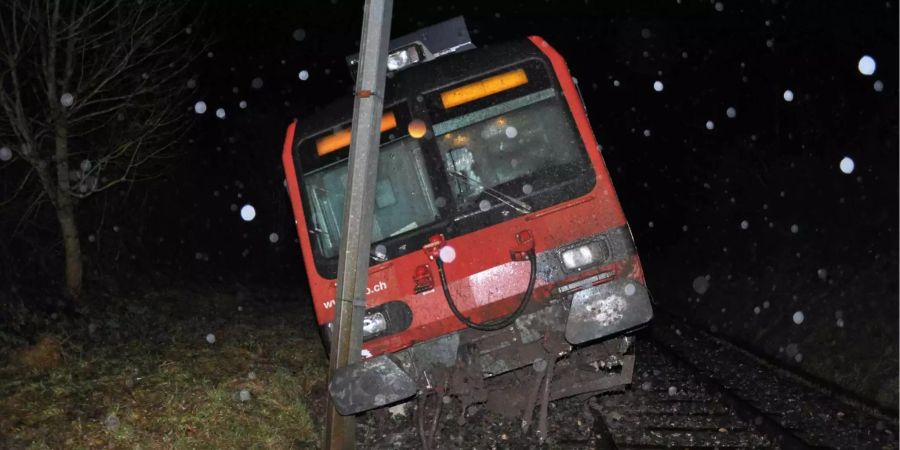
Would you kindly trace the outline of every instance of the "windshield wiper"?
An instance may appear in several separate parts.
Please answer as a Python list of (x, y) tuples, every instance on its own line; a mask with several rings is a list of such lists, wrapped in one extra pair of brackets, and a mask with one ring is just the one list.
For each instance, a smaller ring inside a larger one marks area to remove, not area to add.
[(532, 212), (532, 208), (528, 204), (496, 190), (488, 187), (475, 180), (468, 177), (460, 172), (448, 171), (448, 173), (481, 189), (486, 193), (492, 196), (507, 205), (515, 209), (522, 214), (527, 214)]

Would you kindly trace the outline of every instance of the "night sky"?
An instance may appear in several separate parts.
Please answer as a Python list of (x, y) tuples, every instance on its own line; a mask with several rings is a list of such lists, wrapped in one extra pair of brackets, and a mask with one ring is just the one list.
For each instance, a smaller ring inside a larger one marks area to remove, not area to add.
[[(579, 80), (590, 117), (646, 263), (653, 268), (655, 258), (689, 242), (692, 257), (743, 264), (784, 251), (829, 245), (822, 257), (840, 261), (843, 245), (896, 249), (897, 189), (897, 68), (896, 3), (877, 2), (860, 5), (767, 1), (749, 4), (667, 1), (636, 6), (617, 2), (586, 2), (564, 6), (539, 1), (486, 8), (473, 1), (428, 8), (402, 1), (395, 4), (394, 36), (457, 15), (465, 15), (477, 46), (537, 34), (545, 38), (567, 58), (573, 75)], [(353, 88), (343, 57), (357, 49), (362, 6), (337, 2), (219, 2), (205, 8), (199, 32), (215, 36), (208, 53), (197, 65), (195, 101), (203, 101), (209, 110), (197, 117), (191, 149), (173, 180), (179, 190), (177, 199), (160, 195), (159, 214), (184, 237), (176, 251), (240, 271), (263, 267), (299, 275), (301, 268), (280, 162), (280, 150), (286, 125), (295, 117), (301, 119)], [(248, 224), (232, 208), (252, 203), (258, 215)], [(867, 54), (877, 63), (873, 75), (862, 75), (857, 64)], [(844, 157), (854, 162), (853, 172), (845, 175), (839, 166)], [(216, 118), (216, 109), (224, 109), (225, 119)], [(271, 232), (278, 234), (278, 243), (270, 243)]]

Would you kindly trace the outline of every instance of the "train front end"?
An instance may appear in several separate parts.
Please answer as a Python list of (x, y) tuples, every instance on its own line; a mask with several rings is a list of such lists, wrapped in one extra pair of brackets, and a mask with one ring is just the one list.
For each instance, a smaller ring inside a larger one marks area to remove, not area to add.
[[(480, 402), (497, 410), (529, 417), (538, 399), (533, 395), (509, 395), (526, 385), (546, 385), (544, 402), (575, 395), (619, 389), (631, 382), (634, 359), (630, 333), (648, 323), (652, 316), (650, 299), (633, 239), (577, 90), (563, 58), (540, 37), (435, 57), (427, 37), (391, 45), (393, 65), (432, 56), (428, 62), (404, 67), (388, 76), (378, 165), (362, 360), (337, 372), (328, 386), (335, 405), (342, 414), (352, 414), (392, 404), (434, 390), (459, 398), (463, 407)], [(299, 118), (288, 130), (282, 155), (302, 253), (322, 337), (327, 344), (334, 313), (337, 264), (346, 181), (352, 98), (345, 98), (309, 118)]]

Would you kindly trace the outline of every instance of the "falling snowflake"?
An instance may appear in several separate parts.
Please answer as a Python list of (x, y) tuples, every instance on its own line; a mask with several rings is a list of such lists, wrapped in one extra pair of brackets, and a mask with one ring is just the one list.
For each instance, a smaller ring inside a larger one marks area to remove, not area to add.
[(793, 314), (792, 318), (793, 322), (798, 325), (802, 324), (805, 319), (805, 314), (801, 311), (797, 311)]
[(659, 92), (663, 91), (664, 87), (663, 83), (662, 82), (657, 80), (658, 81), (654, 81), (653, 86), (654, 91)]
[(873, 84), (873, 89), (877, 92), (882, 92), (884, 87), (884, 85), (882, 81), (880, 80), (876, 80)]
[(269, 235), (269, 241), (274, 244), (275, 243), (277, 243), (279, 239), (279, 237), (277, 233), (274, 232)]
[(303, 81), (304, 81), (308, 80), (309, 76), (309, 72), (306, 70), (301, 70), (298, 74), (298, 78)]
[(244, 221), (249, 222), (255, 218), (256, 214), (255, 208), (249, 204), (245, 204), (241, 209), (240, 213), (241, 217)]
[(747, 230), (749, 227), (749, 223), (747, 220), (743, 220), (740, 224), (740, 228), (743, 230)]
[(793, 234), (797, 234), (799, 231), (799, 227), (797, 224), (793, 224), (790, 229)]
[(708, 120), (705, 125), (706, 129), (709, 130), (713, 130), (714, 128), (714, 123), (712, 120)]
[(3, 146), (0, 150), (0, 161), (4, 161), (4, 162), (8, 161), (12, 159), (12, 151), (9, 147), (5, 146)]
[(794, 93), (790, 90), (785, 90), (783, 94), (783, 99), (787, 102), (792, 102), (794, 98)]
[(67, 108), (73, 105), (74, 101), (74, 96), (70, 93), (64, 93), (60, 98), (60, 102), (63, 107), (67, 107)]
[(863, 55), (858, 62), (858, 69), (860, 73), (866, 76), (870, 76), (875, 73), (876, 68), (876, 64), (875, 59), (868, 55)]
[(251, 87), (254, 89), (261, 89), (263, 86), (263, 82), (262, 78), (258, 77), (257, 77), (253, 79), (251, 83)]
[(839, 166), (841, 171), (845, 174), (850, 174), (854, 171), (855, 165), (854, 160), (849, 157), (844, 157), (840, 162)]
[(203, 114), (205, 113), (207, 109), (207, 104), (203, 101), (199, 101), (195, 103), (194, 108), (195, 113), (199, 114)]
[(226, 113), (224, 109), (222, 108), (218, 108), (216, 111), (216, 117), (220, 119), (224, 119), (226, 117)]
[(708, 276), (698, 276), (693, 280), (692, 284), (694, 291), (701, 295), (705, 294), (708, 290), (710, 285)]
[(737, 113), (735, 108), (733, 107), (728, 107), (726, 110), (726, 116), (729, 118), (735, 118)]
[(247, 102), (242, 100), (239, 104), (240, 109), (245, 109), (247, 106), (248, 105)]
[(216, 338), (214, 334), (210, 333), (208, 334), (207, 334), (205, 338), (206, 340), (209, 344), (213, 344), (216, 342)]
[(296, 29), (295, 29), (292, 35), (293, 39), (299, 42), (304, 40), (306, 36), (306, 33), (304, 29), (300, 28)]

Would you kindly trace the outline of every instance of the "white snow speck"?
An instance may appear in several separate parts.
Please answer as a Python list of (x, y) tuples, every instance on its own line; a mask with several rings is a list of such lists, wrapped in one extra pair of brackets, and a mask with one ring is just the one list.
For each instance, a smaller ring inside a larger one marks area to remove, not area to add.
[(256, 214), (255, 208), (249, 204), (245, 204), (241, 209), (240, 214), (242, 219), (247, 222), (251, 221), (255, 218)]
[(621, 83), (620, 84), (619, 80), (614, 80), (613, 83), (614, 87), (619, 87)]
[(753, 310), (754, 314), (760, 314), (761, 310), (762, 309), (758, 306), (755, 306)]
[(216, 342), (216, 338), (214, 334), (210, 333), (208, 334), (207, 334), (205, 338), (206, 340), (209, 344), (213, 344)]
[(490, 201), (486, 199), (485, 199), (479, 202), (479, 209), (482, 211), (488, 211), (491, 207)]
[(726, 110), (726, 116), (729, 118), (735, 118), (737, 113), (735, 108), (733, 107), (728, 107)]
[(712, 120), (708, 120), (705, 125), (706, 129), (709, 130), (713, 130), (715, 125), (714, 126), (714, 122)]
[(877, 92), (882, 92), (884, 87), (884, 85), (882, 81), (880, 80), (876, 80), (873, 85), (873, 89)]
[(837, 319), (836, 322), (836, 326), (840, 328), (842, 328), (844, 327), (844, 323), (843, 319)]
[(299, 42), (304, 40), (306, 36), (306, 33), (304, 29), (300, 28), (299, 28), (295, 30), (294, 31), (292, 35), (293, 39)]
[(801, 311), (797, 311), (793, 314), (792, 318), (793, 322), (798, 325), (802, 324), (805, 319), (805, 314)]
[(763, 307), (764, 309), (768, 309), (770, 306), (770, 302), (768, 301), (764, 301), (763, 303)]
[(306, 70), (301, 70), (298, 74), (298, 78), (303, 81), (306, 81), (309, 77), (309, 72)]
[(216, 111), (216, 117), (220, 119), (224, 119), (226, 117), (226, 113), (224, 109), (222, 108), (218, 108)]
[(530, 184), (527, 183), (522, 186), (522, 192), (526, 195), (530, 195), (533, 191), (533, 186)]
[(740, 224), (741, 229), (743, 230), (747, 230), (749, 227), (749, 223), (747, 220), (743, 220)]
[(245, 389), (241, 389), (239, 393), (239, 400), (242, 402), (246, 402), (251, 400), (251, 395), (249, 391)]
[(796, 224), (792, 224), (790, 229), (793, 234), (797, 234), (799, 231), (799, 226)]
[(239, 104), (240, 109), (245, 109), (247, 106), (247, 102), (242, 100)]
[(706, 276), (701, 275), (694, 279), (692, 284), (694, 291), (701, 295), (708, 291), (710, 283)]
[(803, 358), (803, 357), (802, 353), (798, 353), (794, 356), (794, 360), (798, 363), (802, 362)]
[(716, 2), (714, 6), (715, 10), (718, 12), (722, 12), (724, 9), (724, 4), (721, 2)]
[(367, 349), (361, 349), (361, 356), (364, 358), (371, 358), (372, 356), (372, 352)]
[(63, 107), (71, 107), (74, 102), (74, 96), (70, 93), (64, 93), (60, 98), (60, 102)]
[(12, 151), (9, 147), (5, 146), (3, 146), (0, 150), (0, 161), (9, 161), (12, 157)]
[(457, 255), (455, 250), (451, 245), (447, 245), (442, 247), (439, 252), (439, 256), (442, 262), (447, 263), (452, 263), (455, 259)]
[(405, 403), (398, 404), (388, 408), (388, 411), (392, 419), (395, 419), (399, 417), (407, 417), (407, 409), (411, 402), (407, 402)]
[(518, 135), (518, 131), (516, 127), (512, 126), (507, 126), (504, 132), (507, 137), (508, 138), (512, 139), (516, 137)]
[(662, 82), (657, 80), (658, 81), (654, 81), (653, 86), (654, 91), (659, 92), (663, 91), (664, 87), (663, 83)]
[(207, 109), (207, 104), (203, 101), (199, 101), (195, 103), (194, 108), (195, 113), (199, 114), (203, 114), (205, 113)]
[(272, 232), (269, 236), (269, 241), (274, 244), (278, 242), (279, 238), (278, 234), (274, 232)]
[(92, 234), (88, 236), (88, 241), (92, 243), (96, 241), (96, 239), (95, 235)]
[(794, 93), (790, 90), (785, 90), (783, 94), (783, 98), (786, 102), (790, 102), (793, 101), (794, 97)]
[(875, 59), (868, 55), (863, 55), (858, 62), (858, 69), (860, 73), (866, 76), (870, 76), (875, 73), (876, 68), (876, 64)]
[(676, 387), (674, 386), (670, 386), (668, 389), (668, 395), (670, 396), (674, 396), (676, 395), (678, 391)]
[(655, 222), (651, 221), (647, 223), (649, 228), (653, 228), (654, 227), (654, 223)]
[(854, 171), (855, 165), (854, 161), (849, 157), (844, 157), (840, 162), (840, 170), (845, 174), (850, 174)]
[(187, 87), (190, 89), (194, 89), (196, 86), (196, 80), (192, 78), (187, 81)]
[(213, 58), (214, 57), (214, 53), (211, 51), (207, 53), (207, 57), (209, 58)]
[(643, 135), (646, 137), (650, 137), (651, 135), (651, 131), (649, 129), (645, 129), (643, 132)]
[(630, 296), (634, 295), (636, 291), (636, 287), (631, 283), (629, 283), (625, 286), (624, 291), (626, 295), (626, 296)]
[(254, 89), (261, 89), (263, 86), (263, 82), (262, 78), (258, 77), (255, 77), (251, 82), (251, 87)]
[(825, 268), (821, 268), (817, 270), (817, 276), (823, 281), (825, 281), (827, 279), (828, 273), (826, 269)]

